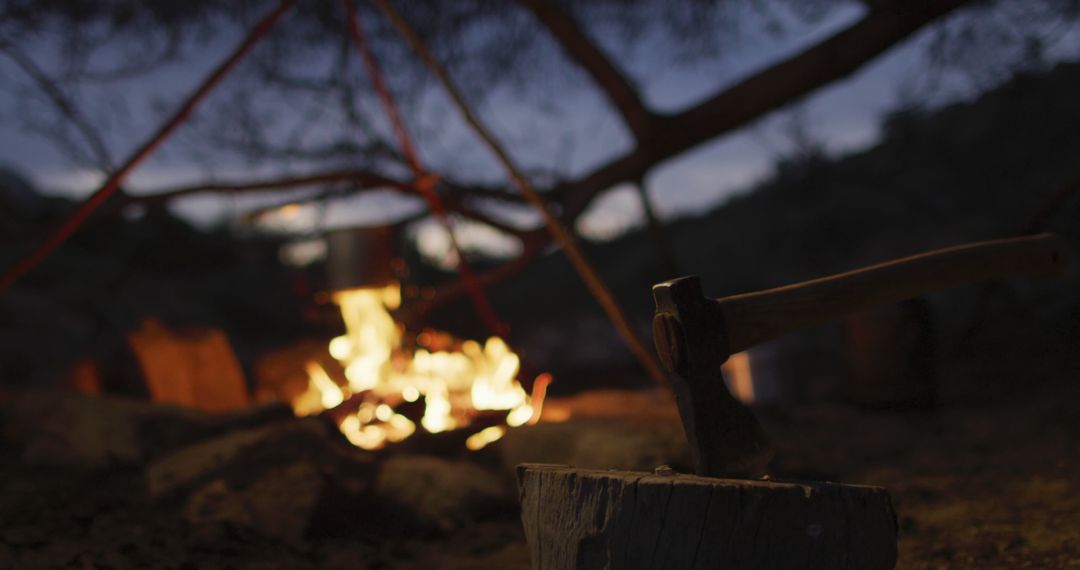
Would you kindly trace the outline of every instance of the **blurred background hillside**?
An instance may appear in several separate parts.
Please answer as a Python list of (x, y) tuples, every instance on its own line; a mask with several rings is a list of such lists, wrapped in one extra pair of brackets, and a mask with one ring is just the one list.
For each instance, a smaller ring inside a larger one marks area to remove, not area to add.
[[(950, 244), (1040, 230), (1057, 231), (1075, 245), (1080, 213), (1075, 156), (1080, 155), (1080, 111), (1073, 96), (1080, 91), (1080, 64), (1062, 63), (1043, 73), (1024, 72), (976, 100), (927, 111), (900, 108), (883, 117), (881, 142), (858, 152), (829, 157), (812, 139), (776, 163), (772, 174), (713, 209), (667, 222), (660, 242), (642, 226), (606, 241), (586, 241), (591, 258), (645, 335), (653, 311), (650, 285), (678, 274), (700, 274), (708, 294), (718, 296), (767, 288)], [(161, 207), (151, 207), (136, 220), (92, 224), (12, 294), (3, 297), (3, 377), (17, 384), (44, 382), (63, 371), (77, 358), (115, 351), (141, 317), (152, 313), (173, 324), (205, 324), (225, 329), (248, 366), (260, 353), (310, 335), (335, 334), (333, 319), (307, 320), (322, 271), (319, 262), (300, 270), (280, 263), (280, 250), (291, 238), (220, 227), (210, 231), (196, 229)], [(632, 386), (646, 383), (601, 311), (561, 254), (551, 252), (491, 293), (496, 308), (513, 326), (510, 339), (523, 351), (526, 361), (564, 378), (558, 390), (573, 391), (591, 386)], [(1066, 279), (1052, 283), (1015, 283), (994, 287), (969, 287), (933, 296), (933, 308), (944, 324), (940, 332), (947, 353), (972, 349), (971, 343), (1022, 342), (1034, 361), (1074, 343), (1080, 334), (1080, 289), (1075, 268)], [(66, 199), (41, 197), (11, 170), (5, 176), (3, 207), (9, 241), (26, 227), (53, 223), (70, 205)], [(468, 302), (461, 299), (431, 314), (429, 324), (476, 338), (484, 333)], [(406, 283), (429, 286), (452, 279), (453, 273), (434, 266), (403, 236), (398, 247), (412, 271)], [(818, 349), (835, 352), (834, 342), (821, 341)], [(1005, 382), (1012, 373), (988, 366)], [(835, 336), (827, 327), (812, 334)]]

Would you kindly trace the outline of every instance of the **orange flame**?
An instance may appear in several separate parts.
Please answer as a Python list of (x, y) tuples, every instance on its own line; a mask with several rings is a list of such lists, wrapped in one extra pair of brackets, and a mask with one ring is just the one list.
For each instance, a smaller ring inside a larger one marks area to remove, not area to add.
[[(308, 363), (308, 388), (291, 402), (297, 415), (312, 415), (337, 406), (353, 395), (358, 395), (360, 402), (356, 410), (339, 420), (339, 428), (352, 444), (367, 449), (376, 449), (411, 436), (418, 428), (415, 422), (393, 409), (402, 403), (423, 400), (423, 413), (418, 427), (432, 434), (467, 426), (477, 410), (506, 411), (505, 425), (513, 427), (536, 421), (544, 390), (538, 390), (536, 401), (528, 395), (517, 379), (520, 365), (519, 357), (499, 337), (491, 337), (483, 345), (471, 340), (462, 342), (459, 350), (430, 350), (421, 348), (409, 353), (402, 348), (401, 331), (388, 312), (400, 305), (400, 289), (396, 283), (382, 288), (351, 289), (334, 293), (333, 300), (340, 306), (347, 333), (331, 340), (328, 347), (330, 355), (341, 363), (344, 369), (346, 386), (339, 386), (316, 362)], [(474, 434), (466, 444), (469, 449), (479, 449), (502, 437), (506, 427), (494, 426)], [(420, 343), (429, 346), (433, 333), (425, 331)], [(543, 375), (542, 386), (550, 382), (550, 375)]]

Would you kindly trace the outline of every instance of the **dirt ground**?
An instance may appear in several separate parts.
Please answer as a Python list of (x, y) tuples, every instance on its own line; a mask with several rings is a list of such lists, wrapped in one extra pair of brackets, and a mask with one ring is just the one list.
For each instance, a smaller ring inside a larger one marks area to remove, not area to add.
[[(834, 404), (763, 410), (762, 415), (780, 450), (772, 467), (777, 477), (839, 481), (885, 486), (892, 494), (901, 529), (899, 568), (1080, 568), (1080, 384), (1063, 382), (1028, 390), (1012, 390), (1008, 396), (945, 404), (936, 412), (868, 412)], [(187, 525), (174, 507), (148, 500), (141, 471), (117, 469), (104, 472), (44, 469), (5, 459), (0, 468), (0, 568), (528, 568), (528, 555), (515, 513), (507, 512), (448, 533), (373, 539), (364, 536), (315, 538), (291, 543), (272, 540), (245, 529), (222, 524)], [(3, 455), (13, 459), (15, 450), (7, 448)]]
[(1046, 387), (1011, 400), (951, 405), (936, 413), (868, 413), (827, 406), (772, 414), (772, 428), (782, 447), (774, 466), (778, 472), (804, 477), (883, 486), (891, 492), (900, 524), (898, 568), (1080, 568), (1080, 383), (1069, 386)]

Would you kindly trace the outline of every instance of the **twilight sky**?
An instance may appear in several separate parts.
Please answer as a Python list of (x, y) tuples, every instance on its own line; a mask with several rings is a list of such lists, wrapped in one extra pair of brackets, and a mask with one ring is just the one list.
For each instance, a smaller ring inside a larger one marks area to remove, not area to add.
[[(925, 30), (853, 75), (818, 91), (792, 107), (776, 112), (733, 134), (712, 141), (659, 166), (646, 182), (660, 216), (668, 218), (704, 212), (768, 174), (775, 159), (790, 147), (786, 132), (795, 116), (830, 153), (843, 153), (871, 145), (878, 137), (879, 116), (902, 103), (900, 94), (926, 80), (927, 66), (923, 53), (929, 34)], [(506, 87), (495, 92), (479, 112), (519, 161), (527, 166), (552, 168), (569, 175), (581, 174), (627, 150), (630, 138), (584, 74), (571, 68), (565, 81), (544, 82), (527, 94)], [(636, 81), (647, 103), (664, 112), (689, 106), (708, 94), (829, 35), (860, 17), (863, 9), (852, 4), (809, 26), (790, 19), (788, 34), (778, 37), (754, 33), (752, 19), (746, 34), (758, 41), (742, 43), (716, 60), (697, 62), (686, 67), (666, 65), (649, 55), (663, 49), (647, 36), (633, 50), (616, 52), (613, 43), (597, 38)], [(164, 99), (167, 109), (190, 91), (239, 39), (239, 30), (231, 37), (222, 36), (188, 53), (185, 60), (123, 87), (128, 99), (117, 113), (129, 116), (128, 124), (108, 114), (110, 90), (80, 92), (106, 113), (89, 118), (102, 129), (116, 163), (156, 128), (149, 101)], [(26, 107), (8, 96), (0, 100), (0, 163), (22, 173), (45, 192), (82, 197), (102, 179), (92, 171), (76, 167), (49, 142), (19, 127)], [(435, 170), (500, 181), (501, 172), (437, 91), (419, 97), (412, 125), (424, 159)], [(237, 160), (197, 165), (183, 149), (192, 142), (183, 130), (156, 156), (136, 171), (127, 185), (137, 192), (210, 179), (241, 179), (252, 176), (253, 167)], [(385, 223), (423, 209), (423, 203), (386, 192), (337, 201), (321, 214), (310, 208), (292, 211), (290, 218), (269, 221), (282, 227), (309, 230), (317, 219), (322, 227)], [(586, 236), (608, 238), (641, 222), (641, 206), (630, 188), (616, 188), (595, 201), (577, 226)], [(200, 224), (216, 221), (257, 205), (281, 201), (281, 195), (234, 198), (193, 198), (174, 205), (177, 212)], [(516, 245), (490, 229), (467, 223), (460, 227), (460, 242), (509, 255)], [(934, 105), (972, 96), (977, 90), (956, 73), (930, 94)], [(423, 222), (414, 228), (425, 251), (438, 258), (448, 245), (437, 225)], [(30, 85), (25, 76), (8, 59), (0, 57), (0, 80)], [(1050, 51), (1056, 58), (1077, 53), (1078, 33), (1070, 33)], [(537, 223), (537, 217), (524, 210), (499, 210), (502, 214), (528, 226)], [(56, 61), (46, 46), (36, 46), (32, 54), (42, 62)], [(275, 169), (263, 166), (254, 173), (267, 174)], [(378, 127), (385, 128), (383, 117), (375, 116)]]

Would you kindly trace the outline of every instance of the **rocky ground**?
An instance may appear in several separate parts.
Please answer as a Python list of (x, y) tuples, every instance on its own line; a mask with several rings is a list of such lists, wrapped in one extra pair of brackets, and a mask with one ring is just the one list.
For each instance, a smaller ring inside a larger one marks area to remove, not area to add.
[[(610, 393), (586, 396), (584, 406), (597, 410), (596, 417), (524, 428), (480, 454), (437, 456), (417, 453), (372, 455), (348, 447), (318, 420), (291, 421), (272, 408), (226, 418), (212, 418), (164, 407), (45, 393), (4, 404), (4, 461), (0, 467), (0, 568), (528, 568), (528, 556), (516, 511), (511, 464), (524, 460), (641, 469), (667, 462), (685, 470), (685, 456), (670, 407), (650, 405), (657, 396)], [(984, 401), (948, 404), (936, 412), (867, 412), (832, 404), (761, 410), (762, 417), (778, 443), (775, 476), (881, 485), (891, 490), (901, 526), (899, 568), (1080, 568), (1080, 385), (1057, 384)], [(581, 401), (563, 406), (580, 413)], [(616, 406), (593, 405), (598, 401), (621, 402)]]

